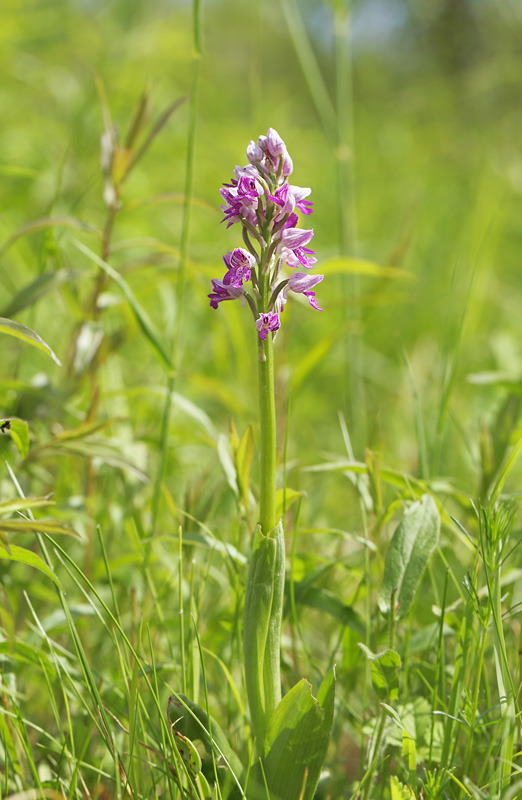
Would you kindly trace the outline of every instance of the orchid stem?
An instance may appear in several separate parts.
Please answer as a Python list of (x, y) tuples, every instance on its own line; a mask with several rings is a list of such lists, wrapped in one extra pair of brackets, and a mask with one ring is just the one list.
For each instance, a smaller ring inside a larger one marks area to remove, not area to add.
[(274, 363), (272, 332), (268, 333), (266, 340), (259, 340), (259, 398), (260, 420), (260, 502), (259, 523), (264, 534), (268, 535), (277, 524), (276, 509), (276, 421), (275, 398)]

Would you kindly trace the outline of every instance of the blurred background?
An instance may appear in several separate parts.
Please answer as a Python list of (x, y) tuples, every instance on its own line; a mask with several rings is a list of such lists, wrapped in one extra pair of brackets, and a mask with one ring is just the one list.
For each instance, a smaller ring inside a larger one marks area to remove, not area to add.
[[(519, 314), (520, 194), (522, 190), (520, 47), (522, 8), (510, 0), (360, 0), (353, 2), (203, 2), (203, 32), (186, 305), (183, 341), (183, 371), (177, 389), (206, 410), (219, 430), (233, 414), (240, 429), (255, 420), (254, 361), (249, 315), (229, 305), (214, 312), (207, 307), (208, 278), (221, 275), (221, 254), (238, 243), (238, 232), (220, 225), (218, 188), (245, 159), (246, 142), (273, 126), (281, 133), (294, 160), (294, 183), (312, 187), (314, 244), (320, 262), (340, 254), (408, 271), (412, 281), (370, 277), (327, 276), (320, 293), (324, 315), (293, 304), (280, 337), (278, 356), (282, 389), (292, 380), (292, 367), (315, 352), (292, 397), (290, 459), (314, 463), (322, 452), (343, 452), (337, 412), (345, 414), (359, 459), (367, 446), (379, 451), (385, 464), (416, 471), (419, 441), (413, 422), (413, 395), (418, 391), (432, 469), (473, 491), (481, 477), (477, 435), (505, 396), (505, 381), (519, 385), (521, 364)], [(102, 229), (105, 217), (99, 154), (103, 122), (95, 76), (103, 84), (112, 119), (123, 135), (141, 92), (150, 91), (155, 115), (191, 91), (193, 76), (192, 10), (190, 2), (3, 0), (0, 38), (2, 125), (0, 133), (0, 193), (2, 242), (34, 219), (67, 215)], [(126, 209), (119, 215), (113, 241), (156, 239), (170, 248), (158, 263), (147, 263), (148, 245), (114, 253), (111, 263), (121, 269), (130, 257), (136, 262), (127, 276), (141, 302), (165, 331), (172, 330), (186, 165), (188, 110), (187, 101), (173, 115), (125, 185)], [(91, 266), (68, 242), (68, 230), (48, 228), (20, 238), (3, 256), (0, 304), (6, 313), (13, 296), (39, 275), (63, 268), (75, 274), (15, 318), (38, 329), (63, 361), (75, 322), (70, 303), (88, 293)], [(162, 381), (161, 373), (131, 319), (123, 326), (121, 302), (105, 312), (105, 322), (122, 339), (101, 368), (128, 388)], [(23, 354), (8, 340), (2, 342), (3, 378), (34, 379), (34, 372), (45, 370), (51, 388), (64, 378), (39, 355)], [(129, 411), (141, 439), (158, 436), (155, 416), (137, 395)], [(48, 394), (39, 409), (44, 427), (64, 423), (63, 407), (50, 409)], [(195, 470), (202, 455), (191, 441), (184, 456)], [(161, 194), (178, 195), (169, 202), (139, 205), (144, 198)], [(4, 389), (5, 415), (13, 410)]]
[[(178, 565), (171, 544), (150, 556), (160, 588), (153, 598), (142, 556), (152, 529), (165, 537), (177, 535), (178, 523), (194, 519), (240, 546), (240, 520), (255, 518), (255, 457), (251, 497), (240, 500), (230, 470), (232, 420), (239, 437), (257, 420), (256, 340), (250, 314), (237, 303), (209, 308), (210, 278), (223, 276), (222, 254), (241, 243), (238, 229), (221, 224), (219, 188), (245, 160), (246, 143), (273, 127), (281, 134), (294, 161), (293, 183), (312, 188), (314, 245), (323, 279), (317, 294), (324, 314), (296, 301), (288, 304), (276, 344), (281, 462), (287, 430), (287, 486), (308, 493), (301, 506), (302, 525), (315, 529), (361, 532), (357, 494), (336, 463), (348, 457), (423, 479), (449, 504), (484, 495), (508, 449), (521, 435), (519, 412), (522, 377), (521, 197), (522, 193), (522, 3), (507, 0), (202, 0), (201, 55), (194, 55), (192, 4), (187, 0), (2, 0), (0, 28), (0, 314), (35, 329), (63, 361), (60, 369), (46, 355), (3, 335), (0, 341), (0, 416), (27, 419), (31, 434), (29, 455), (22, 459), (7, 436), (0, 437), (0, 449), (28, 495), (54, 494), (57, 517), (72, 523), (83, 539), (66, 545), (95, 581), (107, 581), (94, 533), (98, 523), (106, 535), (112, 572), (129, 626), (138, 624), (129, 586), (154, 615), (157, 596), (172, 597)], [(104, 130), (123, 143), (130, 135), (132, 114), (145, 91), (150, 112), (141, 142), (165, 109), (181, 100), (121, 187), (121, 208), (110, 222), (99, 146)], [(232, 621), (224, 614), (229, 590), (222, 573), (208, 567), (211, 585), (199, 610), (215, 647), (227, 647)], [(168, 349), (178, 329), (180, 346), (174, 383), (121, 284), (97, 271), (100, 256), (116, 270)], [(21, 566), (3, 569), (2, 614), (21, 630), (28, 611), (20, 595), (31, 572)], [(326, 556), (343, 558), (353, 545), (310, 536), (299, 575)], [(195, 112), (195, 129), (189, 226), (183, 224), (191, 107)], [(362, 558), (359, 552), (334, 588), (348, 602)], [(78, 605), (78, 619), (93, 652), (104, 658), (103, 632), (91, 629)], [(52, 610), (57, 602), (49, 584), (33, 581), (30, 595)], [(338, 633), (313, 616), (311, 622), (328, 649)], [(2, 498), (13, 495), (12, 480), (3, 472), (0, 483)], [(170, 417), (164, 417), (165, 393), (175, 389)], [(520, 478), (522, 464), (513, 472), (508, 489)], [(354, 669), (347, 643), (345, 669)], [(307, 470), (327, 463), (331, 471)]]

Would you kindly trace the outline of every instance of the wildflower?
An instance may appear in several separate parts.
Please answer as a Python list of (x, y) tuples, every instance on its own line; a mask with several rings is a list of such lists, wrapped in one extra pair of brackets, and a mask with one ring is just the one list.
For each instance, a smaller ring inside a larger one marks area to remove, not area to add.
[(225, 284), (224, 280), (220, 280), (212, 279), (211, 282), (213, 292), (208, 295), (211, 307), (216, 309), (219, 303), (223, 301), (236, 299), (244, 294), (244, 290), (242, 286), (238, 287), (232, 284)]
[(311, 289), (324, 279), (324, 275), (309, 275), (302, 273), (294, 273), (289, 279), (287, 284), (283, 290), (283, 297), (286, 302), (287, 291), (292, 291), (296, 293), (300, 293), (307, 297), (311, 306), (316, 310), (323, 311), (323, 309), (319, 307), (315, 298), (315, 292)]
[[(293, 170), (293, 163), (284, 142), (275, 129), (269, 128), (266, 135), (259, 136), (257, 142), (251, 139), (246, 150), (248, 165), (235, 167), (233, 178), (219, 190), (223, 203), (221, 207), (228, 227), (236, 223), (240, 223), (246, 248), (239, 247), (229, 251), (223, 258), (227, 270), (222, 280), (212, 279), (212, 293), (208, 295), (212, 308), (217, 308), (220, 302), (240, 298), (244, 304), (246, 299), (254, 315), (256, 329), (260, 339), (266, 340), (270, 331), (275, 335), (280, 326), (280, 315), (288, 298), (288, 292), (300, 293), (307, 297), (312, 307), (320, 311), (313, 289), (324, 277), (297, 272), (287, 280), (280, 280), (280, 273), (285, 263), (288, 267), (311, 269), (317, 260), (314, 251), (307, 247), (313, 237), (313, 229), (298, 228), (299, 214), (308, 215), (312, 213), (312, 202), (307, 199), (312, 189), (289, 184), (288, 179)], [(249, 282), (252, 288), (247, 292), (245, 286)]]
[(276, 332), (280, 327), (280, 321), (279, 314), (274, 312), (270, 313), (261, 313), (255, 323), (255, 325), (259, 333), (259, 338), (266, 340), (268, 332)]

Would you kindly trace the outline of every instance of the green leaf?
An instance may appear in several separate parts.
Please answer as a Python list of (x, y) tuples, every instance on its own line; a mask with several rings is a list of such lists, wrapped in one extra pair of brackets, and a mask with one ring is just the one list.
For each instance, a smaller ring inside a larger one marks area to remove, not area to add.
[(326, 676), (317, 694), (317, 698), (313, 697), (310, 685), (304, 678), (288, 692), (276, 708), (269, 725), (265, 742), (265, 756), (263, 760), (263, 767), (271, 800), (309, 800), (313, 798), (327, 751), (332, 727), (335, 686), (335, 674), (333, 668)]
[(438, 543), (440, 530), (440, 516), (435, 502), (430, 495), (423, 495), (421, 501), (417, 501), (408, 508), (393, 535), (386, 555), (383, 582), (378, 601), (381, 612), (386, 615), (390, 614), (392, 598), (397, 605), (396, 619), (403, 618), (409, 611), (419, 586), (423, 573), (432, 554)]
[(31, 329), (12, 320), (0, 316), (0, 333), (8, 335), (21, 340), (47, 353), (55, 362), (60, 367), (61, 363), (53, 351), (39, 335)]
[(71, 527), (57, 520), (48, 520), (10, 519), (0, 521), (0, 529), (12, 533), (45, 533), (51, 535), (68, 535), (79, 538), (79, 534)]
[(514, 447), (500, 472), (493, 488), (489, 500), (489, 505), (493, 506), (498, 499), (505, 483), (518, 457), (522, 444), (522, 438), (520, 438)]
[(359, 642), (359, 646), (369, 659), (371, 668), (372, 682), (375, 692), (381, 700), (386, 700), (395, 699), (398, 694), (398, 671), (401, 666), (401, 660), (399, 655), (396, 651), (389, 649), (379, 654), (374, 654), (367, 646)]
[(15, 545), (11, 545), (9, 553), (0, 548), (0, 559), (21, 563), (34, 567), (46, 575), (63, 591), (63, 588), (58, 578), (39, 556), (33, 552)]
[(0, 502), (0, 515), (13, 513), (13, 512), (26, 510), (44, 506), (53, 505), (54, 503), (49, 496), (44, 497), (36, 497), (14, 498)]
[(295, 601), (299, 604), (322, 611), (330, 615), (343, 625), (351, 628), (361, 636), (365, 635), (366, 630), (363, 619), (352, 606), (344, 604), (342, 600), (329, 591), (320, 587), (305, 585), (301, 582), (294, 585)]
[(198, 705), (181, 693), (170, 697), (168, 703), (168, 716), (170, 721), (175, 727), (176, 731), (186, 737), (191, 741), (201, 741), (209, 754), (214, 749), (216, 757), (221, 757), (230, 771), (231, 775), (238, 786), (244, 771), (242, 763), (231, 747), (227, 738), (218, 723), (211, 716), (210, 725), (207, 713)]
[(415, 796), (411, 788), (402, 784), (395, 776), (391, 776), (390, 778), (391, 800), (415, 800)]
[(200, 756), (197, 749), (190, 739), (176, 730), (174, 724), (172, 727), (178, 751), (180, 756), (186, 765), (194, 775), (200, 772), (202, 764)]
[(281, 518), (283, 515), (283, 511), (287, 511), (299, 498), (306, 496), (305, 492), (292, 489), (288, 487), (285, 489), (281, 488), (276, 491), (276, 517)]
[(285, 568), (284, 533), (281, 521), (266, 537), (258, 524), (256, 529), (253, 552), (250, 562), (245, 598), (244, 615), (244, 658), (247, 692), (254, 733), (260, 747), (265, 739), (268, 723), (281, 698), (280, 667), (280, 642), (282, 607), (284, 591)]
[(3, 424), (8, 421), (10, 423), (8, 428), (12, 439), (22, 458), (26, 458), (29, 450), (29, 427), (26, 421), (18, 419), (12, 419), (8, 420), (0, 420), (0, 423)]
[(156, 120), (152, 126), (144, 142), (134, 155), (127, 171), (129, 171), (147, 151), (156, 137), (168, 121), (173, 112), (182, 104), (186, 101), (186, 97), (184, 96), (179, 98), (168, 106)]
[[(416, 789), (417, 784), (416, 765), (416, 754), (415, 733), (410, 732), (403, 722), (397, 710), (382, 702), (382, 707), (399, 728), (401, 732), (401, 736), (403, 756), (408, 773), (409, 784)], [(416, 731), (415, 716), (408, 721), (413, 725), (412, 731)], [(430, 712), (425, 710), (425, 714)]]

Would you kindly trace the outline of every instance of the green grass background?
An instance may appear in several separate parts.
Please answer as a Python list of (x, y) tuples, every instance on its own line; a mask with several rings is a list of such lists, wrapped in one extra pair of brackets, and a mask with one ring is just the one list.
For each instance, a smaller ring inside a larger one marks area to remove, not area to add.
[[(97, 698), (137, 736), (131, 741), (114, 722), (111, 734), (137, 797), (179, 796), (137, 738), (169, 755), (161, 722), (169, 692), (203, 693), (192, 616), (205, 652), (210, 708), (243, 755), (249, 742), (241, 708), (216, 656), (226, 665), (242, 699), (240, 620), (246, 570), (240, 558), (221, 555), (208, 545), (211, 538), (231, 544), (248, 557), (255, 506), (256, 461), (254, 457), (251, 507), (241, 509), (227, 479), (227, 440), (232, 419), (240, 435), (257, 420), (256, 344), (249, 312), (235, 304), (208, 308), (209, 278), (222, 276), (221, 254), (240, 244), (237, 230), (220, 225), (218, 188), (245, 159), (245, 145), (272, 126), (283, 136), (294, 161), (294, 182), (312, 188), (314, 245), (320, 264), (339, 255), (396, 269), (379, 277), (329, 274), (317, 291), (323, 315), (297, 302), (287, 307), (276, 345), (281, 464), (287, 430), (286, 485), (307, 494), (288, 511), (287, 531), (297, 530), (291, 571), (297, 582), (317, 569), (314, 585), (356, 609), (366, 625), (366, 639), (342, 624), (331, 597), (322, 610), (297, 603), (297, 619), (288, 611), (282, 651), (287, 688), (305, 674), (315, 685), (333, 661), (339, 665), (338, 704), (324, 797), (354, 797), (377, 708), (357, 640), (381, 647), (387, 637), (375, 603), (392, 524), (377, 525), (374, 504), (361, 517), (360, 492), (341, 470), (313, 472), (306, 468), (347, 458), (344, 421), (358, 462), (369, 449), (380, 466), (426, 480), (444, 508), (477, 535), (469, 498), (485, 498), (495, 473), (520, 434), (522, 117), (520, 63), (521, 9), (515, 0), (397, 0), (241, 2), (203, 0), (201, 57), (194, 56), (192, 6), (187, 1), (2, 0), (0, 35), (0, 247), (34, 219), (68, 217), (102, 229), (106, 220), (99, 156), (103, 120), (95, 77), (103, 85), (113, 122), (124, 137), (133, 108), (144, 90), (150, 91), (154, 117), (177, 98), (186, 97), (125, 183), (108, 261), (125, 279), (167, 343), (181, 326), (176, 392), (165, 436), (161, 430), (168, 376), (118, 287), (108, 280), (98, 321), (105, 336), (95, 364), (81, 371), (70, 365), (73, 338), (87, 319), (97, 266), (75, 246), (74, 239), (100, 254), (100, 237), (57, 224), (26, 233), (0, 252), (0, 313), (36, 329), (63, 361), (61, 370), (38, 351), (1, 337), (0, 416), (27, 419), (31, 433), (30, 455), (23, 461), (6, 435), (0, 447), (26, 495), (54, 494), (53, 516), (73, 526), (82, 538), (58, 540), (120, 622), (119, 632), (81, 576), (48, 543), (49, 557), (66, 590), (65, 611), (50, 580), (24, 566), (2, 564), (2, 796), (40, 786), (69, 797), (123, 797), (122, 781), (97, 711)], [(402, 701), (433, 702), (433, 683), (438, 681), (441, 711), (447, 710), (460, 627), (468, 608), (461, 580), (473, 563), (472, 549), (446, 516), (441, 541), (413, 612), (400, 626)], [(486, 637), (486, 664), (477, 689), (484, 726), (461, 721), (446, 764), (461, 781), (484, 786), (497, 775), (501, 726), (491, 641)], [(188, 248), (180, 261), (191, 103), (199, 61)], [(389, 797), (388, 773), (406, 779), (400, 748), (391, 738), (373, 796)], [(448, 564), (447, 606), (464, 598), (446, 618), (447, 660), (433, 637)], [(20, 292), (39, 277), (68, 270), (68, 278), (20, 308)], [(157, 670), (155, 692), (138, 675), (121, 631)], [(468, 647), (463, 706), (474, 692), (473, 664), (481, 642), (478, 623)], [(518, 553), (510, 559), (504, 612), (520, 601)], [(518, 616), (505, 618), (511, 668), (518, 687)], [(383, 482), (383, 506), (412, 496), (407, 479), (399, 486)], [(1, 467), (0, 500), (16, 494), (11, 475)], [(165, 458), (159, 513), (152, 520), (161, 453)], [(440, 753), (419, 755), (419, 769), (439, 769)], [(450, 780), (448, 797), (480, 796)], [(515, 465), (505, 491), (517, 496), (521, 469)], [(41, 544), (22, 537), (12, 542), (41, 552)], [(352, 536), (368, 536), (376, 549), (366, 551)], [(179, 563), (178, 525), (187, 536)], [(186, 606), (184, 630), (180, 629), (180, 601)], [(180, 273), (187, 279), (180, 305)], [(103, 427), (83, 430), (85, 420)], [(208, 530), (206, 542), (190, 542)]]

